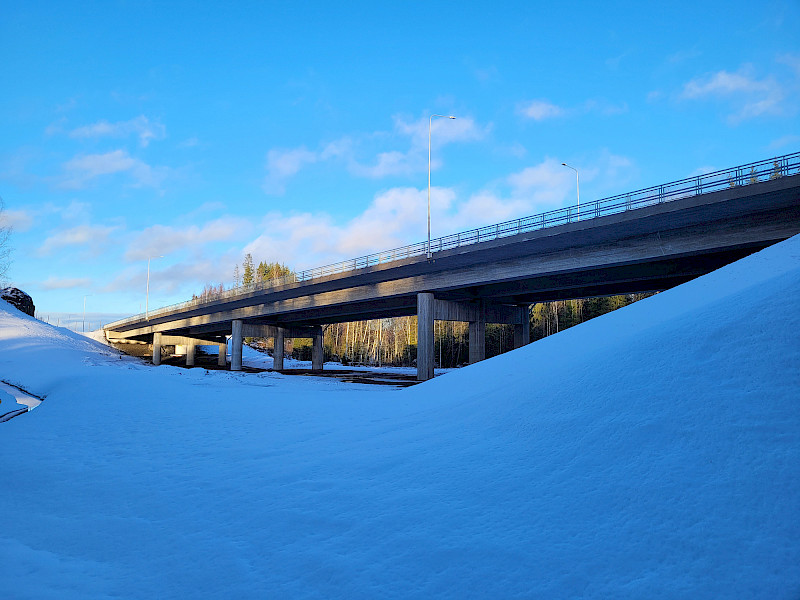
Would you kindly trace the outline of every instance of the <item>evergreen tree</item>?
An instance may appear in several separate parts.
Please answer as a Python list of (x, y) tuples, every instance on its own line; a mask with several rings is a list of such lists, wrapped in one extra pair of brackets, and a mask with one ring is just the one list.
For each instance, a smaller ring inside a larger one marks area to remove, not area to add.
[(247, 286), (252, 285), (255, 281), (255, 272), (253, 258), (251, 254), (247, 253), (244, 260), (243, 267), (242, 285)]

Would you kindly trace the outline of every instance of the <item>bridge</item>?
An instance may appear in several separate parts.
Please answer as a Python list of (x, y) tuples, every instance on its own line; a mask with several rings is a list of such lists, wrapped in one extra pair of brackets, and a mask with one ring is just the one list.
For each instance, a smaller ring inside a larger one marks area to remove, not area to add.
[[(153, 364), (160, 364), (162, 345), (178, 344), (187, 346), (186, 364), (193, 365), (196, 345), (218, 345), (220, 365), (226, 366), (226, 340), (231, 339), (231, 370), (241, 370), (243, 337), (272, 337), (280, 349), (288, 338), (312, 338), (312, 369), (323, 369), (323, 324), (417, 314), (417, 379), (423, 381), (434, 376), (434, 320), (469, 321), (469, 363), (485, 359), (485, 323), (513, 324), (515, 347), (529, 343), (529, 306), (536, 302), (663, 290), (709, 272), (763, 248), (800, 233), (800, 156), (798, 152), (544, 213), (452, 235), (293, 274), (256, 285), (236, 287), (212, 299), (196, 299), (110, 323), (103, 328), (110, 342), (139, 341), (153, 344)], [(283, 352), (275, 351), (274, 369), (283, 370)]]

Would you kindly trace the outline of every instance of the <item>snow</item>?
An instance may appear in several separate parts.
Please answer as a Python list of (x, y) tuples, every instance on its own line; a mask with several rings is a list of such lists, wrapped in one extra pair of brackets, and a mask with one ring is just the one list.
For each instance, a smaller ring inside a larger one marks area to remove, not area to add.
[(800, 237), (795, 237), (699, 279), (520, 349), (402, 391), (319, 378), (153, 367), (76, 334), (35, 321), (12, 308), (0, 305), (0, 378), (46, 398), (37, 409), (0, 424), (0, 598), (531, 598), (800, 598), (800, 316)]

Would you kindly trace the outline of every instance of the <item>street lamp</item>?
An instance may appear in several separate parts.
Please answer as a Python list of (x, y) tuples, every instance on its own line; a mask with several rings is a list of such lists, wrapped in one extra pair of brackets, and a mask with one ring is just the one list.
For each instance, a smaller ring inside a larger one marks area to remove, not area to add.
[(571, 166), (566, 163), (562, 163), (562, 165), (575, 171), (576, 175), (577, 195), (577, 204), (578, 220), (580, 220), (580, 204), (579, 181), (579, 177), (578, 170)]
[(150, 268), (150, 262), (152, 258), (163, 258), (163, 256), (159, 256), (155, 257), (148, 257), (147, 279), (146, 296), (146, 320), (149, 319), (149, 290)]
[(427, 214), (427, 259), (431, 260), (431, 215), (430, 217), (431, 209), (431, 140), (432, 120), (434, 117), (454, 119), (457, 117), (453, 116), (434, 114), (429, 117), (429, 153), (428, 176), (428, 191)]
[(86, 304), (86, 298), (92, 295), (84, 295), (83, 302), (83, 323), (82, 327), (84, 334), (85, 332), (85, 324)]

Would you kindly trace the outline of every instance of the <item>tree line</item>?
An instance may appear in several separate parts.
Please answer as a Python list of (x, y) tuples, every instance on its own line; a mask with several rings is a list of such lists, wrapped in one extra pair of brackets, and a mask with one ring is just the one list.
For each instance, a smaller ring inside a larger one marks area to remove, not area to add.
[[(409, 316), (325, 325), (324, 330), (324, 348), (325, 360), (337, 360), (347, 365), (352, 364), (374, 366), (411, 366), (415, 364), (417, 351), (417, 316)], [(583, 299), (565, 300), (533, 304), (530, 311), (530, 342), (538, 340), (635, 302), (653, 294), (645, 293)], [(436, 321), (434, 329), (434, 353), (436, 367), (451, 368), (467, 364), (469, 355), (468, 322)], [(514, 343), (514, 325), (487, 324), (485, 336), (487, 358), (512, 350)], [(311, 360), (311, 340), (295, 340), (292, 350), (292, 356), (301, 360)]]
[[(417, 316), (406, 316), (324, 325), (324, 360), (335, 360), (347, 365), (352, 364), (374, 366), (411, 366), (415, 364), (417, 351)], [(533, 304), (530, 311), (530, 341), (535, 341), (630, 304), (652, 294), (646, 293), (548, 302)], [(435, 362), (437, 367), (450, 368), (466, 364), (469, 356), (468, 322), (436, 321), (434, 331)], [(257, 265), (249, 252), (240, 267), (237, 263), (234, 269), (234, 285), (231, 289), (260, 285), (272, 280), (291, 275), (295, 272), (283, 263), (260, 261)], [(513, 349), (514, 325), (487, 324), (485, 337), (487, 358)], [(301, 360), (311, 360), (311, 340), (297, 338), (291, 345), (291, 356)], [(201, 293), (193, 295), (193, 299), (212, 300), (220, 297), (227, 290), (223, 284), (207, 284)], [(272, 349), (273, 340), (248, 340), (263, 348)]]
[(216, 285), (206, 284), (200, 294), (192, 294), (192, 300), (209, 301), (217, 299), (223, 296), (224, 292), (237, 289), (241, 287), (257, 287), (275, 279), (294, 275), (294, 271), (282, 263), (261, 261), (256, 265), (251, 253), (247, 253), (244, 259), (241, 270), (237, 263), (234, 268), (233, 278), (234, 284), (226, 289), (225, 285), (221, 283)]

